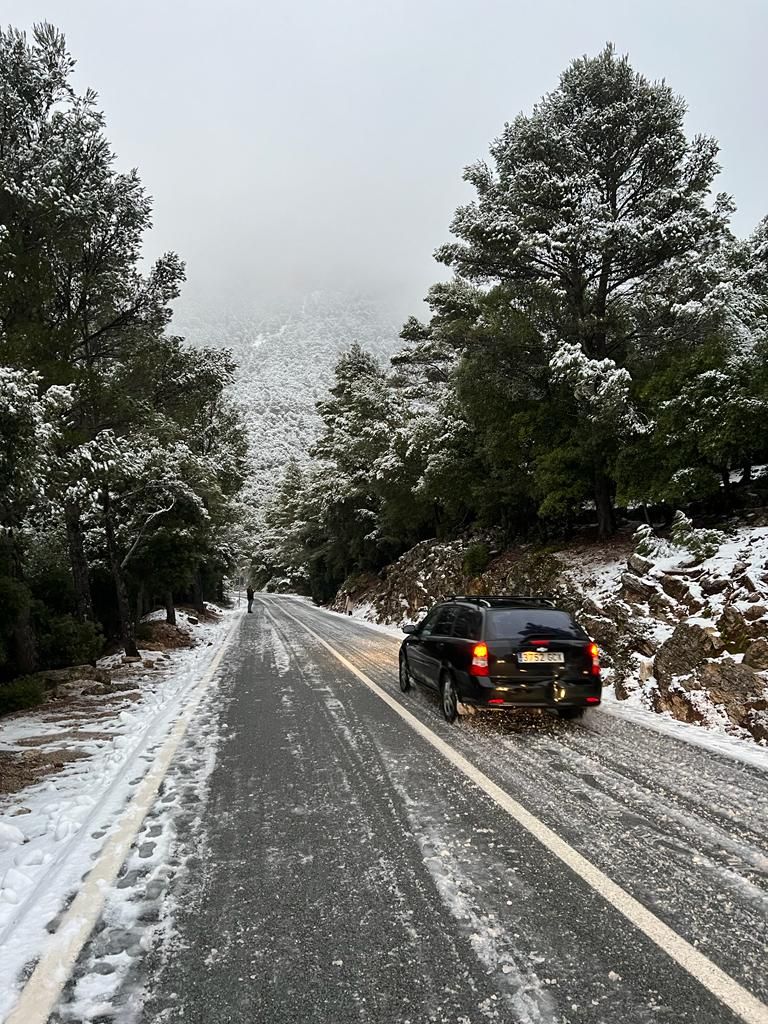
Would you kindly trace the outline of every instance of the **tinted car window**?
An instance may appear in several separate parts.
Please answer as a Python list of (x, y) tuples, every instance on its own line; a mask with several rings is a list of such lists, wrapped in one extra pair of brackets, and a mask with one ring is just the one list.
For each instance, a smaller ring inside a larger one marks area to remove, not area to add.
[(448, 636), (451, 635), (453, 622), (457, 612), (457, 606), (453, 605), (449, 605), (442, 608), (432, 631), (436, 635)]
[(581, 639), (587, 636), (575, 623), (569, 614), (553, 609), (541, 608), (493, 608), (488, 613), (487, 637), (491, 639), (503, 639), (518, 640), (541, 633), (544, 637), (556, 637)]
[(460, 606), (453, 627), (453, 636), (473, 640), (479, 640), (481, 618), (480, 613), (470, 608)]
[(425, 636), (431, 634), (434, 630), (435, 624), (440, 614), (443, 609), (439, 608), (432, 609), (420, 625), (418, 630), (421, 636)]

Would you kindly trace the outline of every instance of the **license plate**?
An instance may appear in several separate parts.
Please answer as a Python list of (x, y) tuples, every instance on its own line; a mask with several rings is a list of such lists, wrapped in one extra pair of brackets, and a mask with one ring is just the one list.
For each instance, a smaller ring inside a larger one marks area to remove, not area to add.
[(564, 656), (562, 652), (545, 652), (525, 651), (517, 654), (518, 662), (527, 664), (534, 663), (560, 664), (564, 662)]

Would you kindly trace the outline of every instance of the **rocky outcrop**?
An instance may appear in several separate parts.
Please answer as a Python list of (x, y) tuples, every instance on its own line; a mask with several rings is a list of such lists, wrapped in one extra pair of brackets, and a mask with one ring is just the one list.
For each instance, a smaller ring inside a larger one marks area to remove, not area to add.
[(634, 552), (627, 557), (627, 564), (629, 571), (641, 577), (647, 575), (653, 567), (653, 563), (648, 559)]
[(660, 648), (654, 662), (654, 674), (661, 688), (669, 688), (675, 678), (688, 675), (710, 658), (718, 657), (724, 649), (722, 639), (716, 630), (683, 622), (676, 627), (672, 635)]
[(657, 589), (651, 581), (641, 579), (634, 573), (626, 572), (621, 575), (621, 597), (626, 600), (635, 603), (639, 602), (644, 603), (649, 603), (658, 593)]
[(754, 604), (743, 612), (731, 604), (725, 608), (717, 622), (717, 626), (726, 643), (728, 650), (732, 653), (739, 653), (744, 652), (751, 641), (764, 638), (768, 635), (768, 624), (764, 618), (765, 606)]
[(743, 664), (756, 671), (764, 671), (768, 670), (768, 639), (760, 638), (749, 644), (744, 655)]
[(684, 606), (690, 615), (698, 613), (703, 607), (703, 602), (692, 594), (689, 583), (682, 577), (671, 574), (663, 574), (659, 580), (660, 586), (665, 593), (675, 601)]
[(39, 680), (47, 690), (56, 690), (59, 686), (70, 683), (84, 681), (92, 681), (102, 684), (109, 684), (111, 680), (111, 672), (91, 665), (80, 665), (61, 669), (50, 669), (39, 672), (29, 678)]
[(711, 699), (716, 703), (722, 705), (732, 720), (740, 725), (750, 706), (754, 706), (762, 699), (765, 682), (752, 668), (729, 659), (724, 659), (719, 661), (706, 663), (697, 670), (695, 680), (697, 688), (707, 690)]
[(722, 593), (728, 589), (730, 585), (729, 580), (723, 577), (706, 574), (699, 578), (699, 585), (703, 594), (709, 596)]

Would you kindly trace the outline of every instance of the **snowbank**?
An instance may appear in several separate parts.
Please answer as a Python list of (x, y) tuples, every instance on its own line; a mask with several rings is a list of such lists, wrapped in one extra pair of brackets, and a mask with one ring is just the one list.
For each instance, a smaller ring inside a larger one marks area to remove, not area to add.
[[(153, 752), (163, 740), (183, 708), (186, 695), (196, 686), (240, 616), (237, 611), (225, 611), (217, 621), (188, 626), (196, 642), (195, 647), (173, 650), (163, 659), (154, 651), (143, 651), (143, 662), (125, 669), (136, 688), (115, 693), (79, 695), (73, 702), (51, 703), (0, 721), (0, 752), (23, 753), (33, 747), (44, 750), (63, 749), (82, 755), (55, 774), (12, 795), (0, 796), (0, 1020), (4, 1017), (15, 1000), (23, 968), (37, 957), (48, 935), (47, 926), (60, 915), (99, 852), (114, 823), (153, 760)], [(106, 659), (101, 665), (112, 665), (118, 658)]]

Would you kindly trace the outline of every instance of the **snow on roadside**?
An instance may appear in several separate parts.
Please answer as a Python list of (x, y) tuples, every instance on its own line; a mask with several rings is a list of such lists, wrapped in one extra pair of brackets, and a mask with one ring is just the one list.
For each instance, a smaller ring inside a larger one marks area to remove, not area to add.
[(219, 710), (222, 697), (215, 681), (205, 694), (162, 783), (162, 787), (134, 841), (116, 883), (107, 896), (99, 928), (93, 932), (64, 991), (50, 1024), (80, 1024), (107, 1019), (125, 1021), (141, 1021), (149, 979), (144, 954), (151, 949), (167, 950), (173, 940), (180, 888), (187, 906), (196, 893), (191, 881), (199, 877), (200, 864), (207, 861), (208, 836), (205, 825), (205, 811), (222, 732)]
[[(50, 927), (60, 916), (99, 853), (113, 826), (152, 762), (154, 754), (184, 706), (184, 697), (195, 687), (239, 618), (237, 611), (226, 611), (217, 622), (195, 624), (193, 633), (198, 642), (196, 647), (172, 651), (164, 669), (146, 670), (141, 664), (135, 668), (135, 680), (141, 698), (120, 700), (109, 717), (101, 717), (110, 706), (92, 697), (98, 715), (84, 725), (82, 719), (46, 721), (43, 712), (52, 705), (0, 721), (0, 750), (24, 750), (23, 739), (51, 736), (41, 749), (65, 747), (85, 755), (62, 770), (12, 795), (0, 796), (0, 1020), (10, 1010), (25, 970), (41, 952)], [(87, 738), (77, 739), (80, 728)]]
[(654, 712), (641, 704), (639, 695), (635, 694), (626, 700), (619, 701), (609, 687), (603, 692), (603, 703), (599, 711), (676, 739), (705, 749), (713, 753), (768, 771), (768, 747), (759, 745), (752, 740), (732, 736), (721, 724), (719, 728), (711, 722), (707, 727), (677, 720), (671, 714)]

